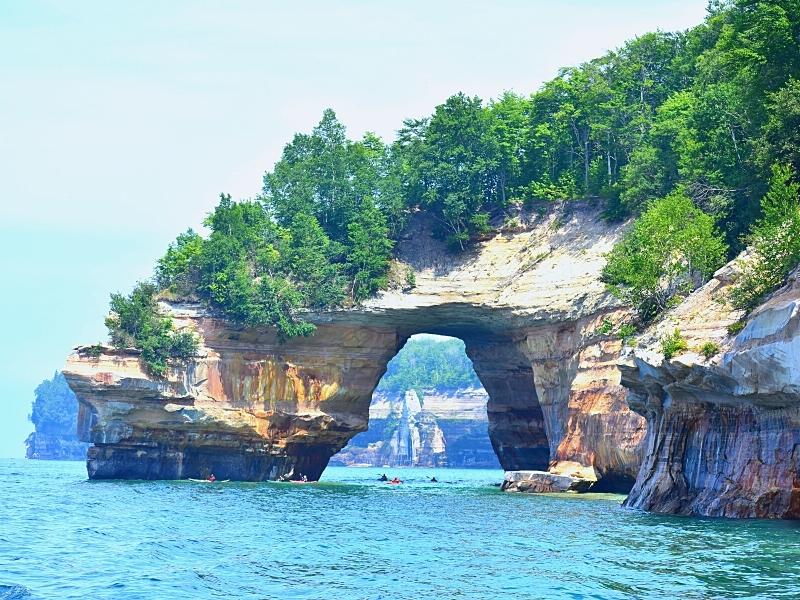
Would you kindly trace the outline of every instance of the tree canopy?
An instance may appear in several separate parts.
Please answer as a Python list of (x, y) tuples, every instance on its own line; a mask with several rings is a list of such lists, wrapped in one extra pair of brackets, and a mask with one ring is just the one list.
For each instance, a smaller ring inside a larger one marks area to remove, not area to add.
[(57, 371), (50, 380), (44, 380), (35, 388), (35, 398), (31, 407), (30, 419), (38, 432), (67, 436), (76, 436), (78, 402), (76, 396), (69, 387), (62, 373)]
[(462, 340), (451, 338), (442, 340), (428, 337), (415, 337), (410, 339), (392, 360), (388, 363), (387, 370), (375, 391), (401, 393), (412, 389), (421, 391), (434, 389), (439, 390), (461, 388), (482, 387), (465, 352), (465, 346)]
[(490, 231), (492, 224), (531, 200), (603, 199), (608, 219), (639, 219), (610, 257), (605, 279), (619, 293), (635, 304), (642, 316), (653, 314), (675, 295), (701, 283), (720, 261), (763, 237), (750, 232), (755, 222), (763, 230), (770, 199), (764, 202), (774, 164), (780, 164), (790, 178), (800, 166), (800, 0), (714, 0), (703, 23), (684, 32), (655, 32), (642, 35), (595, 59), (562, 70), (528, 97), (507, 92), (487, 102), (460, 92), (449, 97), (427, 117), (407, 119), (390, 144), (370, 133), (354, 141), (330, 108), (310, 133), (297, 133), (285, 147), (280, 159), (264, 176), (261, 197), (237, 202), (225, 194), (205, 222), (207, 236), (189, 230), (177, 238), (157, 265), (155, 280), (160, 293), (197, 298), (245, 325), (274, 325), (283, 337), (309, 334), (315, 328), (303, 319), (304, 312), (361, 302), (387, 285), (392, 249), (412, 214), (425, 211), (436, 225), (435, 232), (457, 253)]

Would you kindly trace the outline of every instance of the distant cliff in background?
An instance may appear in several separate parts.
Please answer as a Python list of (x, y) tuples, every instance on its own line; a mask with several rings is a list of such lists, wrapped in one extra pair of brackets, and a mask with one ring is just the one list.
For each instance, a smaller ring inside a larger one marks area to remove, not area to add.
[(76, 396), (68, 386), (62, 373), (56, 372), (51, 380), (44, 380), (36, 389), (30, 418), (36, 429), (26, 439), (26, 457), (34, 459), (67, 460), (85, 460), (89, 444), (79, 441), (77, 434), (77, 422), (78, 402)]
[(413, 390), (402, 393), (376, 393), (369, 410), (369, 430), (355, 436), (345, 448), (331, 459), (331, 464), (353, 466), (385, 466), (466, 467), (501, 468), (488, 436), (487, 394), (483, 388), (470, 387), (461, 389), (433, 390), (418, 393)]

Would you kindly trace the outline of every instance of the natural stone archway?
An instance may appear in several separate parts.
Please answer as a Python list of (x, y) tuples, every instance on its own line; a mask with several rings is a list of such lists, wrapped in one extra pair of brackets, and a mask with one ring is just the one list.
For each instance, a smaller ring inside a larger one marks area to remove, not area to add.
[(196, 331), (201, 341), (201, 354), (186, 367), (172, 369), (164, 381), (151, 378), (141, 371), (137, 355), (106, 350), (99, 358), (78, 352), (70, 357), (64, 373), (80, 401), (81, 437), (94, 443), (88, 458), (89, 477), (170, 478), (199, 477), (212, 470), (221, 478), (257, 480), (273, 479), (291, 472), (318, 479), (330, 458), (355, 434), (366, 429), (371, 396), (388, 362), (411, 335), (424, 332), (460, 337), (490, 398), (488, 408), (490, 439), (505, 469), (581, 469), (609, 482), (632, 480), (639, 463), (639, 448), (645, 421), (626, 406), (615, 365), (620, 343), (597, 331), (604, 318), (619, 321), (625, 313), (605, 291), (598, 274), (619, 231), (603, 222), (596, 207), (574, 203), (569, 214), (559, 210), (537, 216), (520, 232), (497, 235), (466, 255), (453, 256), (444, 251), (419, 220), (412, 225), (411, 238), (397, 247), (398, 269), (414, 268), (417, 283), (413, 290), (391, 289), (360, 307), (308, 315), (318, 325), (315, 335), (280, 343), (272, 329), (249, 329), (233, 325), (197, 305), (163, 304), (178, 326)]
[(550, 452), (543, 414), (536, 392), (531, 364), (511, 340), (471, 340), (467, 346), (467, 353), (480, 380), (489, 396), (487, 407), (490, 441), (501, 465), (506, 470), (518, 470), (523, 469), (546, 470), (550, 460)]

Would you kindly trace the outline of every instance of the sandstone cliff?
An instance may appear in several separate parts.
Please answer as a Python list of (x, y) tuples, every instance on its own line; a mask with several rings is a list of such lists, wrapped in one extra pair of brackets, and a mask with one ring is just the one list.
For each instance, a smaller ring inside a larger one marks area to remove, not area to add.
[(25, 439), (26, 451), (26, 458), (45, 460), (70, 460), (75, 461), (86, 460), (88, 444), (79, 441), (74, 433), (68, 436), (37, 431), (32, 433)]
[[(730, 309), (723, 299), (735, 273), (735, 263), (723, 267), (714, 278), (668, 315), (665, 320), (645, 333), (621, 365), (623, 383), (629, 390), (628, 401), (634, 409), (647, 417), (649, 427), (645, 447), (645, 457), (638, 479), (626, 502), (628, 506), (656, 512), (736, 517), (800, 518), (800, 282), (796, 276), (747, 318), (747, 325), (735, 336), (728, 335), (727, 327), (742, 317), (741, 313)], [(658, 338), (678, 327), (688, 342), (689, 351), (665, 361), (658, 347)], [(720, 352), (708, 360), (698, 352), (705, 342), (717, 343)]]
[[(480, 388), (425, 390), (422, 404), (414, 390), (401, 394), (375, 394), (369, 409), (369, 431), (356, 435), (343, 450), (333, 457), (331, 463), (339, 465), (380, 466), (469, 467), (498, 468), (499, 464), (488, 437), (487, 393)], [(408, 440), (404, 445), (399, 442), (404, 437)]]
[(619, 228), (603, 223), (597, 206), (571, 202), (529, 215), (520, 231), (500, 233), (463, 255), (449, 255), (430, 235), (423, 220), (413, 223), (410, 238), (397, 246), (398, 269), (413, 268), (417, 284), (412, 290), (392, 289), (358, 308), (308, 315), (319, 326), (315, 335), (280, 344), (272, 330), (239, 328), (197, 305), (162, 304), (178, 326), (196, 331), (202, 341), (199, 355), (187, 366), (174, 365), (163, 381), (150, 378), (142, 371), (136, 354), (106, 350), (98, 359), (79, 351), (70, 357), (64, 372), (81, 403), (80, 429), (85, 440), (93, 442), (88, 461), (89, 477), (179, 478), (200, 476), (212, 469), (220, 479), (270, 479), (292, 472), (318, 478), (328, 461), (355, 434), (366, 429), (371, 395), (389, 361), (411, 334), (425, 332), (460, 337), (489, 396), (487, 409), (491, 442), (504, 469), (555, 469), (560, 464), (589, 468), (595, 478), (613, 487), (630, 486), (640, 461), (639, 447), (645, 431), (644, 418), (628, 410), (615, 365), (620, 343), (597, 332), (604, 317), (618, 322), (626, 313), (605, 291), (599, 277), (605, 254), (618, 238)]

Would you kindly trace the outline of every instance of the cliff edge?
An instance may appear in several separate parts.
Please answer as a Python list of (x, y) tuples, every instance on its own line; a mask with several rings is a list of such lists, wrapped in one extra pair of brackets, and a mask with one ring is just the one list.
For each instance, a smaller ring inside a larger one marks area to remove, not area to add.
[[(648, 431), (644, 447), (645, 455), (639, 475), (625, 505), (655, 512), (729, 517), (800, 518), (800, 483), (798, 476), (800, 437), (800, 281), (796, 271), (791, 280), (748, 316), (743, 330), (731, 336), (743, 314), (730, 308), (724, 297), (736, 274), (736, 261), (720, 269), (710, 281), (639, 338), (639, 345), (621, 361), (622, 383), (629, 391), (627, 400), (633, 409), (648, 418)], [(667, 360), (660, 351), (659, 339), (677, 327), (688, 343), (688, 351)], [(707, 358), (700, 351), (705, 343), (707, 355), (716, 345), (717, 353)]]

